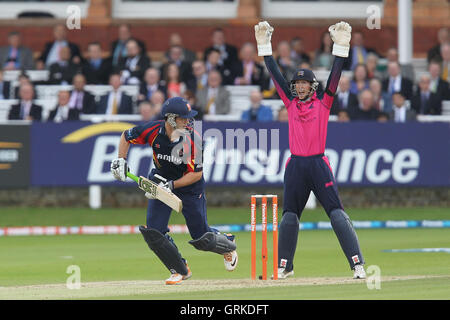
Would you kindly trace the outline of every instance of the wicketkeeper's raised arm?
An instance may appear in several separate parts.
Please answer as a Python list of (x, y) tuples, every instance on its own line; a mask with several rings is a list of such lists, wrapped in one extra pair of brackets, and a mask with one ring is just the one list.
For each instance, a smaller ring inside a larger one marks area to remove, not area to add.
[(336, 92), (340, 77), (341, 77), (342, 70), (345, 60), (349, 55), (351, 35), (352, 28), (348, 23), (344, 22), (340, 22), (336, 24), (329, 27), (330, 35), (334, 43), (332, 53), (335, 57), (325, 90), (328, 95), (333, 96)]
[(265, 63), (270, 75), (273, 82), (280, 97), (283, 101), (286, 104), (293, 99), (290, 89), (289, 82), (284, 78), (279, 69), (272, 55), (272, 50), (271, 39), (274, 29), (267, 21), (263, 21), (254, 26), (255, 32), (255, 36), (257, 44), (258, 56), (263, 56)]

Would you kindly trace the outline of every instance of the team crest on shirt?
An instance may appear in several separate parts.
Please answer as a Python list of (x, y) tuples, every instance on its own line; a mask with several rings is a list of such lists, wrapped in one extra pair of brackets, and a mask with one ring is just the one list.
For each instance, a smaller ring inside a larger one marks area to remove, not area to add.
[(302, 70), (298, 71), (297, 76), (304, 76), (304, 72), (305, 71)]

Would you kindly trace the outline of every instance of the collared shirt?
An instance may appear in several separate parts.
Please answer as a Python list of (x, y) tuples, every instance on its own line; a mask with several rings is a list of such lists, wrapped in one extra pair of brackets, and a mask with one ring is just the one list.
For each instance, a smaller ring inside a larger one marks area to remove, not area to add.
[(120, 91), (112, 91), (109, 93), (108, 100), (108, 104), (106, 112), (106, 114), (112, 114), (114, 100), (114, 96), (116, 100), (117, 113), (118, 113), (121, 100), (122, 92)]
[(21, 101), (21, 117), (22, 119), (26, 119), (29, 115), (31, 110), (32, 102), (33, 101)]
[(394, 121), (397, 122), (406, 122), (406, 108), (404, 105), (401, 107), (394, 107)]
[(83, 103), (84, 93), (85, 92), (73, 90), (71, 95), (69, 103), (70, 108), (76, 108), (80, 110), (82, 110), (83, 106)]
[(54, 118), (54, 122), (61, 122), (68, 119), (69, 109), (69, 105), (65, 105), (63, 106), (59, 106), (58, 105), (56, 114)]
[(342, 108), (346, 109), (348, 105), (349, 91), (345, 91), (347, 92), (339, 92), (338, 94), (338, 98), (340, 102), (341, 100), (341, 108)]
[(390, 77), (389, 88), (389, 92), (391, 93), (395, 92), (399, 92), (401, 89), (401, 76), (399, 75), (395, 77)]
[(45, 63), (47, 67), (56, 62), (60, 61), (60, 49), (68, 45), (67, 41), (55, 41), (47, 57), (46, 63)]

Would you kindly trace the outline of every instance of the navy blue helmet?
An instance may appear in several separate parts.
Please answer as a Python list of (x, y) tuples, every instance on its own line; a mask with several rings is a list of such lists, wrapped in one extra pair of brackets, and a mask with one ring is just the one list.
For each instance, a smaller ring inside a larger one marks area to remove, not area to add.
[(192, 118), (196, 116), (197, 115), (197, 111), (192, 109), (187, 100), (181, 97), (175, 97), (167, 99), (163, 105), (162, 110), (161, 112), (163, 117), (165, 117), (171, 114), (177, 115), (178, 117), (185, 118)]

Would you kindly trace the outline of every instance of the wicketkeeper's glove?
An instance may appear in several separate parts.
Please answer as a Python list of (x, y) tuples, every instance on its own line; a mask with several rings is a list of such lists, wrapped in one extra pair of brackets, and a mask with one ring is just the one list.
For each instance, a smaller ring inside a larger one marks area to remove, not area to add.
[(332, 54), (336, 56), (343, 57), (348, 57), (349, 55), (351, 35), (352, 27), (347, 23), (342, 21), (336, 24), (329, 27), (330, 35), (334, 43), (333, 46)]
[(127, 165), (126, 159), (122, 158), (116, 158), (118, 159), (114, 159), (111, 163), (110, 170), (114, 177), (116, 179), (120, 181), (125, 182), (127, 177), (127, 173), (129, 169)]
[(272, 55), (271, 37), (274, 30), (274, 29), (267, 21), (263, 21), (254, 26), (258, 52), (258, 56), (268, 56)]

